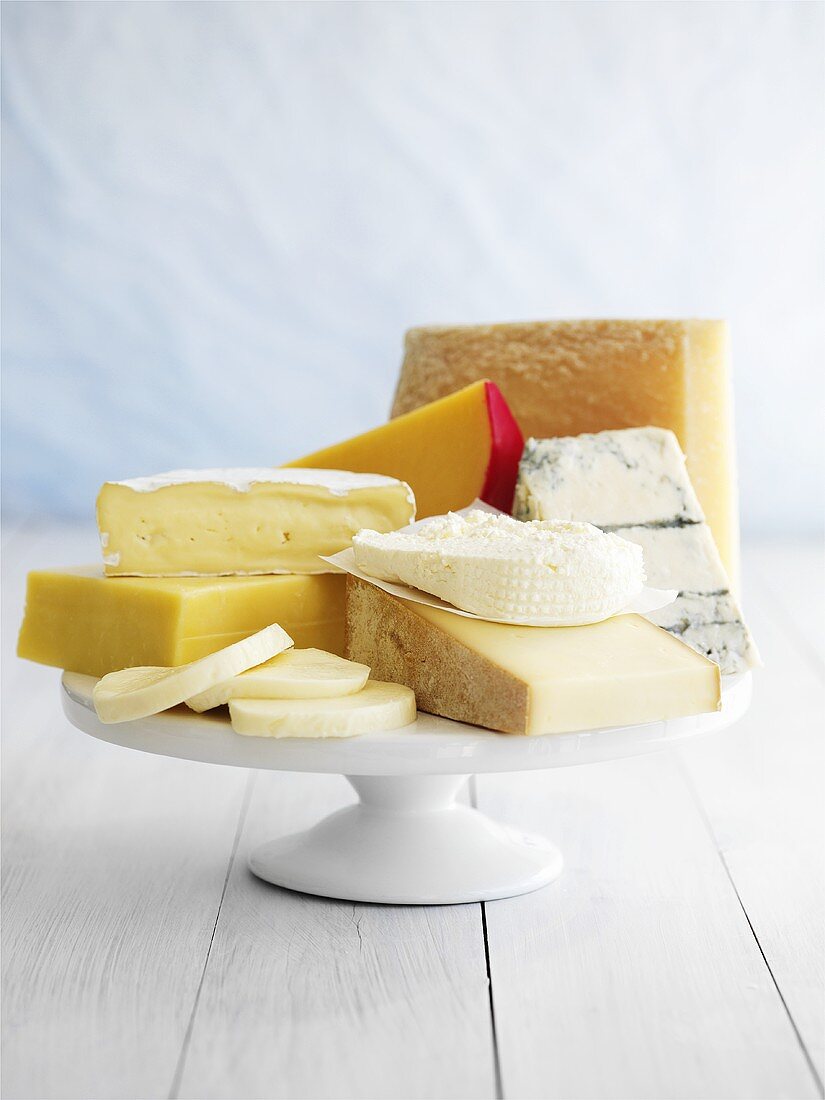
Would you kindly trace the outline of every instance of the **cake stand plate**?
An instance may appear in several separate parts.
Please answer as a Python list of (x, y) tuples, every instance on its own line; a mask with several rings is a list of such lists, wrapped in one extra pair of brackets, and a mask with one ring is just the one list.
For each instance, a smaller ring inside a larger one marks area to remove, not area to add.
[(166, 756), (255, 769), (345, 774), (360, 801), (329, 816), (310, 829), (263, 843), (251, 853), (250, 867), (261, 879), (294, 890), (347, 900), (401, 904), (448, 904), (505, 898), (535, 890), (559, 876), (563, 862), (561, 853), (546, 839), (501, 825), (456, 800), (470, 774), (531, 770), (593, 763), (674, 746), (689, 738), (727, 728), (745, 713), (751, 696), (751, 673), (723, 679), (723, 708), (716, 713), (631, 726), (534, 737), (507, 736), (420, 712), (416, 722), (399, 730), (345, 739), (274, 739), (235, 735), (224, 712), (199, 715), (182, 706), (149, 718), (113, 725), (98, 722), (91, 699), (95, 678), (65, 672), (62, 684), (63, 709), (72, 725), (108, 743)]

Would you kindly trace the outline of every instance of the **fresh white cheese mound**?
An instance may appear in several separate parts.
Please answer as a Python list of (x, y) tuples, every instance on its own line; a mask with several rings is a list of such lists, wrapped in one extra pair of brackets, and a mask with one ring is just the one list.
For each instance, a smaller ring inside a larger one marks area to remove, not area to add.
[(388, 582), (405, 584), (441, 598), (460, 609), (482, 617), (518, 623), (536, 619), (550, 619), (569, 625), (598, 621), (618, 612), (643, 589), (645, 578), (641, 548), (613, 534), (607, 534), (588, 523), (547, 521), (521, 522), (507, 516), (474, 510), (462, 515), (450, 513), (411, 530), (386, 533), (362, 530), (352, 539), (357, 567), (365, 574)]

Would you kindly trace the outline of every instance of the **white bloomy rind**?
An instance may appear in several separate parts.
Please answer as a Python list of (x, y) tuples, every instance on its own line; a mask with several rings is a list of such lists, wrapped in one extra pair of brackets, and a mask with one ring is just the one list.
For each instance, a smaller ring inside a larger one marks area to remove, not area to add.
[[(328, 490), (332, 495), (343, 496), (354, 490), (395, 484), (397, 479), (384, 475), (336, 470), (300, 468), (212, 468), (208, 469), (180, 469), (132, 479), (110, 482), (128, 488), (136, 492), (150, 493), (166, 487), (195, 483), (214, 483), (226, 486), (238, 492), (248, 492), (255, 484), (289, 484), (315, 486)], [(410, 489), (409, 499), (414, 505), (414, 497)]]
[(364, 530), (353, 538), (356, 566), (367, 575), (388, 582), (409, 585), (436, 596), (465, 611), (498, 620), (517, 622), (533, 619), (557, 619), (571, 624), (597, 621), (619, 612), (643, 590), (645, 580), (642, 549), (616, 535), (606, 534), (590, 524), (560, 521), (521, 522), (508, 516), (473, 510), (463, 515), (451, 513), (427, 522), (411, 532), (398, 531), (385, 534)]

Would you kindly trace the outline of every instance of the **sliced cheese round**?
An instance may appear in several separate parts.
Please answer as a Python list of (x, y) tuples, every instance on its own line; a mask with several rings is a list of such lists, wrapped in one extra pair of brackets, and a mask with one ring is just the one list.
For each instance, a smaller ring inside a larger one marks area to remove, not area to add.
[(108, 674), (95, 685), (93, 699), (97, 715), (101, 722), (109, 724), (133, 720), (153, 715), (183, 702), (188, 698), (224, 682), (242, 672), (264, 662), (293, 645), (293, 639), (279, 626), (275, 624), (242, 640), (192, 663), (172, 668), (156, 667), (135, 667)]
[(274, 700), (258, 699), (233, 699), (228, 703), (234, 732), (245, 735), (278, 738), (311, 738), (346, 737), (395, 729), (408, 725), (416, 719), (416, 702), (414, 693), (408, 688), (397, 684), (368, 680), (364, 688), (355, 694), (335, 698)]
[(318, 649), (310, 648), (287, 650), (268, 661), (204, 692), (186, 700), (188, 706), (199, 713), (222, 705), (235, 698), (280, 699), (310, 699), (345, 696), (361, 691), (367, 681), (370, 667)]

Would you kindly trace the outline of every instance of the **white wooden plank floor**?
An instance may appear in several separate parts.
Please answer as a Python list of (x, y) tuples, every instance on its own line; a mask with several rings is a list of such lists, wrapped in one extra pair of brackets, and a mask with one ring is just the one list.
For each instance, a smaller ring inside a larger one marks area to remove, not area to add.
[(749, 715), (736, 728), (673, 753), (570, 770), (479, 779), (470, 792), (483, 810), (551, 836), (565, 850), (566, 872), (558, 882), (531, 896), (488, 904), (425, 909), (356, 905), (294, 895), (259, 882), (246, 870), (246, 852), (259, 838), (299, 828), (353, 797), (338, 777), (243, 772), (137, 754), (88, 739), (68, 725), (58, 709), (57, 672), (18, 661), (13, 655), (26, 569), (95, 559), (94, 531), (31, 523), (10, 525), (3, 537), (3, 1098), (29, 1098), (281, 1097), (734, 1098), (821, 1097), (825, 1026), (823, 962), (823, 621), (821, 552), (814, 544), (754, 543), (745, 552), (746, 606), (765, 660)]

